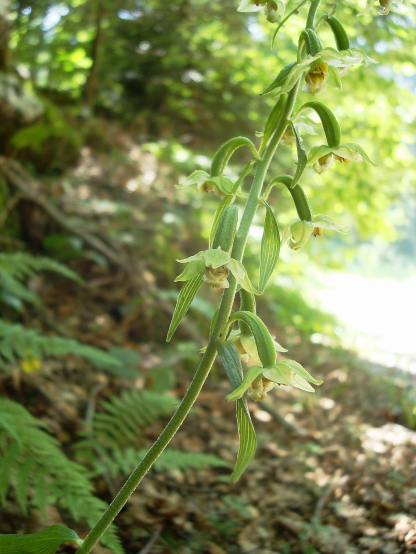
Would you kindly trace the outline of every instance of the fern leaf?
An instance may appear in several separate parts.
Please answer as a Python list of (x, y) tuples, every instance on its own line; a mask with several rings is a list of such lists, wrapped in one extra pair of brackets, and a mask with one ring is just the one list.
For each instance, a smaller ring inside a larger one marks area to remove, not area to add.
[[(52, 503), (70, 514), (74, 519), (83, 520), (90, 526), (94, 525), (106, 508), (106, 504), (94, 496), (91, 484), (84, 467), (66, 457), (59, 448), (59, 442), (44, 431), (45, 426), (19, 404), (0, 397), (0, 501), (4, 503), (9, 490), (13, 490), (23, 511), (29, 498), (32, 505), (44, 510), (46, 504)], [(100, 541), (116, 554), (124, 554), (124, 552), (114, 526), (112, 525)], [(41, 483), (44, 491), (40, 491)]]
[(99, 367), (104, 363), (120, 366), (121, 362), (104, 351), (81, 343), (73, 339), (61, 337), (52, 337), (44, 335), (33, 329), (28, 329), (18, 324), (13, 324), (0, 319), (0, 367), (8, 367), (6, 362), (17, 363), (19, 359), (27, 360), (32, 357), (40, 359), (47, 356), (62, 355), (77, 355), (85, 358), (95, 365)]

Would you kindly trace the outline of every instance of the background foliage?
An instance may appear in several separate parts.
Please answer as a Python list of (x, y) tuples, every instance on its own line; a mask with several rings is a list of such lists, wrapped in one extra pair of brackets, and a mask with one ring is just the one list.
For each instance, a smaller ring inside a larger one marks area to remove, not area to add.
[[(280, 30), (271, 49), (271, 28), (262, 15), (236, 14), (236, 0), (174, 0), (69, 0), (65, 2), (38, 0), (12, 2), (7, 18), (0, 18), (6, 40), (0, 46), (1, 175), (0, 180), (0, 303), (0, 368), (5, 371), (0, 393), (14, 398), (12, 383), (54, 375), (65, 380), (67, 368), (79, 365), (61, 361), (67, 353), (84, 357), (96, 367), (84, 363), (83, 386), (100, 371), (114, 379), (121, 390), (140, 379), (140, 387), (162, 394), (174, 386), (173, 367), (193, 369), (218, 297), (207, 290), (194, 302), (190, 317), (169, 350), (163, 344), (177, 290), (172, 281), (177, 273), (176, 260), (204, 249), (216, 200), (195, 190), (175, 189), (174, 185), (195, 169), (208, 169), (211, 156), (222, 142), (240, 134), (255, 140), (274, 101), (260, 94), (293, 57), (305, 7)], [(415, 95), (416, 85), (415, 4), (409, 1), (382, 18), (372, 12), (357, 18), (364, 5), (347, 0), (339, 2), (338, 13), (350, 35), (352, 46), (364, 49), (378, 64), (350, 69), (343, 79), (343, 91), (325, 90), (326, 101), (340, 119), (346, 141), (359, 142), (379, 165), (337, 166), (321, 176), (309, 169), (303, 184), (315, 213), (325, 213), (354, 230), (346, 239), (327, 235), (299, 253), (283, 251), (275, 281), (259, 304), (279, 341), (289, 348), (317, 333), (333, 337), (336, 323), (318, 310), (307, 282), (314, 267), (352, 268), (365, 260), (368, 244), (377, 255), (378, 265), (402, 274), (414, 267), (415, 237)], [(109, 474), (112, 479), (126, 473), (147, 442), (113, 444), (107, 438), (137, 419), (141, 405), (138, 399), (116, 406), (120, 390), (106, 388), (97, 413), (71, 435), (77, 446), (67, 459), (32, 416), (10, 400), (2, 400), (0, 415), (0, 447), (7, 465), (15, 454), (27, 457), (19, 474), (2, 473), (1, 499), (14, 498), (21, 506), (44, 507), (48, 501), (63, 507), (66, 475), (82, 462), (90, 471), (88, 478)], [(45, 493), (30, 482), (28, 469), (56, 475), (34, 457), (40, 454), (53, 455), (59, 479)], [(282, 227), (296, 216), (287, 192), (274, 189), (270, 199)], [(247, 255), (247, 268), (255, 277), (260, 243), (254, 227)], [(280, 173), (293, 172), (294, 147), (284, 146), (275, 169)], [(87, 487), (84, 503), (73, 517), (90, 522), (94, 498)], [(191, 463), (174, 451), (164, 466), (182, 469)], [(221, 465), (221, 460), (205, 451), (193, 464)], [(9, 421), (12, 413), (33, 431), (23, 435)], [(319, 30), (323, 44), (334, 45), (328, 29)], [(230, 169), (231, 176), (245, 161), (243, 152)], [(307, 148), (320, 143), (321, 137), (305, 136)], [(109, 542), (116, 552), (120, 547), (113, 532)], [(161, 408), (153, 418), (164, 417), (169, 412)], [(29, 406), (40, 419), (47, 413)], [(84, 483), (88, 475), (80, 470), (78, 479)], [(33, 436), (38, 438), (38, 451), (32, 443)]]

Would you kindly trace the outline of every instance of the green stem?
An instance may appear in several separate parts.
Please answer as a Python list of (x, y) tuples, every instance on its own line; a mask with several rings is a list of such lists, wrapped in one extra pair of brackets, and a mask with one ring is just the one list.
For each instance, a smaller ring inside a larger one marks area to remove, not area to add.
[[(179, 406), (161, 434), (138, 465), (98, 522), (90, 532), (76, 554), (88, 554), (124, 506), (131, 495), (153, 464), (169, 443), (183, 422), (197, 398), (215, 360), (216, 354), (216, 341), (221, 335), (230, 316), (237, 286), (234, 277), (229, 276), (229, 288), (224, 292), (215, 326), (206, 350), (193, 379)], [(250, 227), (256, 211), (262, 187), (272, 158), (285, 130), (292, 111), (299, 87), (299, 82), (289, 94), (279, 122), (262, 159), (258, 165), (251, 189), (240, 224), (231, 256), (241, 262), (242, 259)]]

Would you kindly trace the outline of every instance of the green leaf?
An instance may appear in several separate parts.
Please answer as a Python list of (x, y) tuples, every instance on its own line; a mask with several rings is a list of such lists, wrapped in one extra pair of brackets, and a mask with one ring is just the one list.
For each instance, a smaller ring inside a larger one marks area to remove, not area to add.
[(240, 386), (243, 380), (243, 372), (240, 357), (237, 348), (230, 342), (219, 339), (217, 342), (217, 351), (226, 372), (228, 378), (233, 388)]
[[(239, 449), (234, 470), (230, 478), (230, 482), (235, 483), (241, 476), (254, 456), (257, 446), (257, 442), (254, 428), (250, 416), (246, 401), (245, 399), (239, 399), (236, 406), (238, 431), (240, 440), (239, 445)], [(217, 350), (231, 384), (236, 389), (243, 383), (243, 373), (239, 354), (237, 348), (231, 343), (221, 340), (217, 340)]]
[(177, 327), (189, 308), (191, 303), (203, 282), (202, 277), (202, 273), (189, 281), (184, 285), (179, 294), (177, 302), (172, 319), (168, 332), (166, 341), (169, 342), (173, 335)]
[(340, 126), (334, 114), (326, 105), (321, 102), (315, 101), (310, 101), (303, 104), (298, 113), (302, 110), (308, 107), (314, 109), (317, 114), (321, 120), (322, 125), (327, 139), (327, 143), (330, 148), (336, 148), (340, 145), (341, 141), (341, 131)]
[(307, 155), (302, 145), (302, 142), (297, 130), (292, 122), (291, 125), (296, 141), (297, 153), (298, 157), (297, 168), (293, 180), (291, 184), (291, 188), (294, 188), (298, 182), (307, 164)]
[(293, 62), (288, 64), (284, 67), (282, 69), (279, 73), (276, 78), (265, 90), (262, 95), (268, 94), (276, 89), (284, 86), (288, 79), (290, 74), (294, 72), (292, 71), (297, 64), (297, 62)]
[(257, 446), (257, 441), (255, 432), (245, 398), (238, 400), (236, 405), (238, 430), (240, 442), (235, 468), (230, 478), (230, 482), (233, 483), (237, 482), (254, 456)]
[(25, 535), (0, 535), (0, 550), (1, 554), (54, 554), (57, 548), (64, 543), (69, 542), (73, 542), (82, 546), (83, 540), (79, 538), (75, 531), (60, 525), (54, 525), (38, 533)]
[(214, 216), (212, 227), (210, 232), (209, 243), (209, 248), (212, 248), (212, 246), (220, 219), (224, 209), (232, 203), (234, 199), (234, 195), (226, 195), (218, 206)]
[(211, 182), (214, 177), (222, 175), (224, 169), (233, 153), (239, 148), (243, 146), (247, 146), (251, 149), (255, 159), (260, 160), (259, 155), (252, 141), (245, 137), (234, 137), (223, 144), (217, 151), (212, 159), (211, 170)]
[(274, 270), (279, 257), (280, 249), (280, 236), (276, 220), (272, 210), (268, 204), (264, 202), (266, 209), (266, 214), (264, 226), (264, 230), (261, 242), (259, 280), (259, 291), (263, 293), (268, 281)]

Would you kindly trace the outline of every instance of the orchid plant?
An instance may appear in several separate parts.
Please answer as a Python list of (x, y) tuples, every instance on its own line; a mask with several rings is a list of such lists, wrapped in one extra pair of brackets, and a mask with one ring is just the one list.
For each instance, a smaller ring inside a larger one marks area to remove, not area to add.
[[(199, 394), (217, 356), (221, 361), (230, 382), (230, 392), (225, 400), (236, 403), (240, 445), (231, 481), (236, 482), (246, 469), (256, 450), (256, 438), (245, 396), (255, 401), (263, 400), (274, 387), (290, 386), (314, 393), (313, 385), (320, 385), (322, 381), (316, 379), (296, 361), (287, 358), (285, 349), (278, 344), (256, 312), (255, 296), (263, 293), (278, 261), (281, 244), (296, 251), (306, 246), (311, 236), (323, 236), (323, 229), (347, 234), (349, 228), (335, 224), (327, 215), (314, 215), (299, 180), (307, 177), (307, 166), (311, 165), (318, 174), (330, 169), (336, 160), (343, 163), (372, 161), (357, 143), (342, 143), (340, 126), (330, 107), (313, 98), (308, 99), (295, 110), (300, 90), (313, 97), (324, 94), (327, 84), (341, 90), (341, 79), (349, 67), (359, 64), (375, 63), (363, 51), (350, 47), (346, 31), (334, 14), (322, 13), (316, 22), (322, 0), (303, 0), (284, 18), (285, 4), (280, 0), (242, 0), (238, 12), (264, 11), (268, 20), (277, 26), (273, 39), (288, 18), (300, 14), (299, 7), (309, 4), (305, 28), (299, 35), (296, 60), (281, 69), (264, 94), (275, 95), (276, 103), (266, 123), (258, 149), (248, 138), (236, 137), (221, 146), (213, 158), (210, 173), (197, 169), (178, 186), (197, 186), (199, 193), (214, 192), (220, 199), (213, 221), (208, 248), (177, 262), (187, 265), (175, 280), (183, 282), (167, 337), (169, 341), (201, 286), (208, 286), (218, 291), (218, 308), (213, 319), (207, 346), (200, 350), (202, 357), (191, 384), (171, 420), (95, 526), (83, 542), (70, 530), (56, 525), (38, 534), (25, 536), (14, 542), (11, 536), (0, 537), (0, 551), (16, 554), (26, 551), (35, 552), (31, 545), (41, 543), (43, 553), (52, 554), (59, 545), (69, 540), (79, 543), (78, 554), (88, 554), (125, 504), (144, 476), (180, 427)], [(258, 285), (254, 286), (243, 263), (248, 234), (258, 207), (264, 210), (264, 228), (261, 243)], [(299, 219), (280, 233), (274, 209), (267, 202), (272, 187), (284, 185), (291, 194)], [(294, 175), (269, 176), (269, 167), (281, 142), (292, 143), (296, 146), (297, 161)], [(307, 118), (300, 114), (307, 109), (315, 111), (321, 122), (326, 141), (306, 153), (300, 133), (316, 134)], [(223, 173), (235, 149), (247, 146), (253, 154), (238, 179), (234, 180)], [(318, 31), (323, 24), (328, 25), (334, 36), (336, 47), (322, 46)], [(382, 14), (389, 12), (391, 0), (379, 0)], [(236, 295), (239, 299), (239, 310), (233, 311)], [(368, 0), (366, 10), (370, 10), (375, 0)], [(242, 190), (243, 184), (250, 184), (248, 193)], [(244, 203), (238, 211), (235, 202)]]

